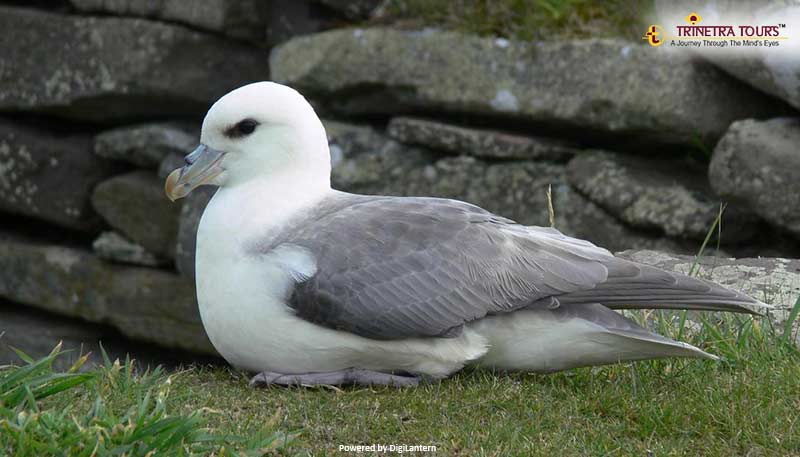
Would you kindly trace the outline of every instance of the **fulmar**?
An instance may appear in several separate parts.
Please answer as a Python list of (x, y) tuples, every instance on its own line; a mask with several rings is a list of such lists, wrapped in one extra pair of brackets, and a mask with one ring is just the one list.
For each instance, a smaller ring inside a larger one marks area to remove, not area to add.
[(614, 310), (631, 308), (709, 310), (752, 313), (766, 304), (707, 281), (621, 259), (587, 241), (569, 237), (552, 228), (525, 226), (468, 203), (451, 199), (348, 194), (331, 188), (331, 162), (326, 131), (311, 105), (294, 89), (272, 82), (256, 82), (230, 92), (212, 105), (203, 122), (199, 146), (185, 158), (185, 166), (170, 173), (164, 188), (172, 201), (205, 184), (219, 187), (201, 217), (196, 244), (196, 287), (201, 320), (214, 347), (232, 366), (255, 373), (253, 384), (306, 385), (416, 385), (422, 379), (444, 378), (470, 364), (500, 371), (552, 372), (569, 368), (666, 357), (716, 358), (696, 347), (655, 334)]

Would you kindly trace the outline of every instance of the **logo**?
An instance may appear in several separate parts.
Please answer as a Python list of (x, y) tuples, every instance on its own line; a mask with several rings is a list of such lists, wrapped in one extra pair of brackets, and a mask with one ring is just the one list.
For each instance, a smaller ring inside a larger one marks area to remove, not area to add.
[(702, 21), (702, 17), (698, 14), (696, 13), (692, 13), (687, 16), (686, 15), (685, 21), (694, 26), (698, 23)]
[(658, 37), (661, 33), (662, 27), (658, 25), (650, 25), (647, 31), (642, 38), (643, 40), (647, 40), (650, 45), (655, 47), (659, 46), (663, 44), (663, 40)]
[(789, 38), (784, 34), (786, 27), (786, 23), (756, 23), (749, 21), (743, 23), (727, 22), (716, 24), (703, 23), (703, 18), (696, 12), (691, 12), (680, 21), (680, 15), (664, 23), (670, 24), (666, 27), (659, 25), (649, 25), (642, 38), (655, 48), (667, 42), (669, 47), (722, 48), (779, 47), (783, 41)]

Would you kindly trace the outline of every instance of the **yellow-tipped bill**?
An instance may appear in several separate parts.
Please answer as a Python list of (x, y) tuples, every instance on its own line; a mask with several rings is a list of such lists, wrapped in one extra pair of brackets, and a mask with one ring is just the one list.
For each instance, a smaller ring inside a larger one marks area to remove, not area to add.
[(214, 184), (214, 179), (224, 171), (221, 165), (221, 161), (225, 153), (206, 146), (201, 143), (193, 152), (186, 156), (186, 165), (170, 173), (165, 182), (165, 191), (168, 198), (172, 201), (182, 198), (189, 194), (195, 188), (205, 184)]

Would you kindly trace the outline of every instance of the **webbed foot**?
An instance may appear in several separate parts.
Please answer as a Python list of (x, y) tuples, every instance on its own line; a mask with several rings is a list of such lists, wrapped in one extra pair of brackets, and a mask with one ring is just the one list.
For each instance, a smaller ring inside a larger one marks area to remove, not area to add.
[(407, 387), (419, 385), (420, 378), (415, 376), (405, 376), (360, 369), (351, 368), (337, 371), (299, 374), (286, 374), (271, 372), (262, 372), (254, 376), (250, 382), (250, 386), (257, 387), (273, 385), (290, 386), (341, 386), (346, 385), (369, 386), (384, 386)]

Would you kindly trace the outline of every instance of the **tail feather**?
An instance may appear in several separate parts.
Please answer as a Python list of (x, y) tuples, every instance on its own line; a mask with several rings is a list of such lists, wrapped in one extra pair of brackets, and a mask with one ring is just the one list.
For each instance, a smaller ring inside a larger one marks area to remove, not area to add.
[(608, 271), (608, 280), (591, 289), (573, 292), (557, 296), (557, 300), (561, 305), (589, 303), (602, 303), (610, 309), (676, 309), (722, 311), (756, 314), (762, 314), (764, 310), (772, 307), (741, 293), (733, 291), (710, 281), (692, 277), (676, 272), (668, 272), (657, 268), (615, 258), (606, 264)]
[(491, 316), (474, 322), (470, 328), (488, 340), (488, 350), (476, 363), (484, 367), (508, 371), (552, 372), (578, 367), (671, 357), (681, 357), (717, 359), (717, 357), (689, 344), (672, 340), (649, 331), (628, 318), (598, 303), (585, 303), (573, 306), (562, 306), (554, 309), (530, 308), (507, 314)]
[(635, 360), (668, 357), (686, 357), (716, 359), (719, 358), (687, 343), (676, 341), (652, 332), (626, 317), (600, 304), (595, 303), (569, 307), (567, 313), (571, 318), (582, 319), (599, 327), (609, 334), (623, 338), (619, 345), (620, 349), (624, 348), (630, 355), (621, 360)]

